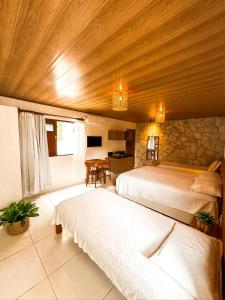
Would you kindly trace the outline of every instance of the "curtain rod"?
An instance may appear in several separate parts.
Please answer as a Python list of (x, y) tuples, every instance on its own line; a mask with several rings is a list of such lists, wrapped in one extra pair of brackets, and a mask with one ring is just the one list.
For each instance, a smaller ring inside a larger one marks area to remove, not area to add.
[(86, 119), (82, 118), (69, 117), (65, 116), (57, 115), (45, 113), (42, 113), (29, 110), (26, 110), (18, 108), (19, 112), (27, 112), (36, 114), (49, 116), (62, 118), (66, 118), (73, 119), (81, 121), (86, 121), (84, 120)]

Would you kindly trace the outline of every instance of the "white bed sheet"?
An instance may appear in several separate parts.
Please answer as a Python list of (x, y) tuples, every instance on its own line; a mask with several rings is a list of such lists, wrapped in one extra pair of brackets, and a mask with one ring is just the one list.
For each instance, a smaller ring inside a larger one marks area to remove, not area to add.
[(160, 168), (172, 169), (186, 172), (195, 174), (197, 175), (205, 172), (209, 169), (207, 167), (197, 166), (188, 165), (184, 164), (168, 163), (160, 163), (160, 164), (156, 166)]
[(195, 299), (220, 300), (220, 291), (216, 283), (219, 283), (220, 263), (222, 254), (221, 243), (217, 240), (209, 237), (187, 226), (181, 224), (171, 219), (103, 189), (96, 190), (64, 201), (55, 208), (54, 219), (54, 224), (60, 224), (73, 234), (75, 242), (95, 261), (111, 280), (116, 287), (129, 299)]
[(131, 200), (139, 198), (152, 201), (164, 206), (177, 209), (188, 213), (194, 215), (199, 211), (203, 210), (208, 212), (218, 220), (218, 200), (216, 197), (191, 191), (190, 187), (194, 183), (195, 173), (188, 172), (169, 168), (164, 168), (145, 166), (146, 167), (137, 168), (119, 175), (116, 181), (116, 189), (119, 194), (131, 199)]

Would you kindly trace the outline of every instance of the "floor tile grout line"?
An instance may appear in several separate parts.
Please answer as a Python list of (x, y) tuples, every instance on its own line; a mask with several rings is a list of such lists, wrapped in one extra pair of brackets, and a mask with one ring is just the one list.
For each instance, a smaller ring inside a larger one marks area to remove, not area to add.
[[(80, 250), (79, 252), (74, 254), (61, 265), (58, 267), (53, 271), (48, 274), (46, 269), (45, 268), (44, 266), (44, 268), (46, 272), (47, 274), (47, 276), (49, 276), (65, 264), (69, 261), (74, 257), (79, 255), (79, 254), (83, 252), (81, 248), (76, 244)], [(55, 233), (51, 233), (53, 234), (50, 234), (47, 236), (37, 241), (33, 241), (32, 236), (31, 238), (35, 246), (36, 249), (36, 244), (40, 242), (41, 241), (42, 241), (46, 238), (48, 238), (53, 235), (55, 235)], [(41, 260), (42, 261), (41, 257), (40, 257), (39, 252), (38, 254)], [(73, 244), (75, 244), (74, 242), (73, 240)], [(38, 252), (38, 248), (37, 251)]]
[[(30, 238), (31, 244), (30, 244), (22, 249), (21, 249), (6, 257), (1, 260), (0, 259), (0, 263), (13, 256), (29, 248), (34, 247), (37, 252), (37, 249), (36, 249), (34, 240), (33, 240), (30, 232), (29, 229), (27, 231)], [(43, 280), (40, 280), (40, 281), (29, 289), (24, 293), (17, 298), (18, 299), (24, 295), (33, 288), (41, 282)], [(42, 266), (43, 266), (45, 272), (45, 269), (42, 263), (42, 261), (39, 255), (38, 256), (41, 261)], [(47, 275), (46, 277), (49, 281), (47, 273), (46, 276)], [(47, 236), (46, 237), (50, 236), (50, 234)], [(53, 232), (52, 234), (54, 234)]]
[[(37, 248), (35, 244), (36, 242), (33, 241), (32, 236), (31, 239), (32, 240), (36, 251), (43, 267), (49, 282), (53, 290), (54, 294), (57, 300), (58, 298), (55, 291), (50, 279), (49, 276), (54, 273), (64, 265), (71, 260), (76, 256), (77, 256), (82, 253), (82, 248), (78, 253), (73, 255), (72, 257), (67, 260), (61, 265), (55, 269), (55, 270), (48, 274), (46, 270), (42, 260), (40, 256)], [(50, 236), (49, 234), (48, 238)], [(29, 233), (31, 236), (30, 232)]]
[(47, 275), (47, 279), (51, 287), (56, 299), (59, 299), (57, 296), (53, 286), (48, 276)]
[(65, 262), (54, 270), (54, 271), (51, 272), (47, 275), (49, 276), (53, 274), (59, 269), (74, 258), (74, 257), (78, 256), (83, 253), (82, 248), (81, 251), (76, 254), (75, 254)]
[(107, 292), (109, 293), (106, 293), (102, 300), (103, 300), (107, 297), (114, 287), (114, 284), (109, 291)]
[[(76, 257), (82, 254), (83, 253), (87, 255), (88, 255), (87, 253), (83, 252), (83, 251), (80, 247), (81, 251), (79, 253), (75, 254), (62, 265), (53, 271), (54, 272), (49, 273), (48, 277), (53, 274), (57, 271), (63, 266), (70, 261), (75, 257)], [(102, 300), (106, 299), (105, 298), (111, 291), (115, 286), (114, 286), (112, 282), (112, 287), (110, 289), (105, 295), (102, 299)], [(98, 265), (95, 266), (99, 267)], [(89, 255), (88, 257), (90, 258)], [(50, 279), (49, 280), (51, 283)]]
[(32, 243), (25, 247), (17, 251), (2, 259), (0, 259), (0, 263), (13, 256), (16, 254), (17, 254), (26, 249), (32, 246), (33, 245), (33, 241), (31, 239)]
[(48, 279), (46, 276), (45, 278), (41, 280), (29, 289), (26, 291), (21, 295), (17, 298), (15, 299), (17, 300), (24, 296), (24, 295), (30, 291), (35, 287), (41, 282), (46, 279)]
[(58, 299), (59, 299), (56, 295), (56, 293), (53, 286), (51, 281), (49, 277), (51, 277), (49, 276), (55, 273), (55, 272), (71, 260), (76, 256), (77, 256), (83, 251), (81, 251), (77, 254), (75, 254), (63, 264), (56, 269), (52, 272), (47, 275), (49, 282), (53, 290), (57, 300)]
[[(80, 251), (76, 254), (75, 254), (69, 259), (60, 266), (53, 271), (47, 275), (49, 281), (56, 297), (56, 299), (58, 299), (56, 295), (55, 291), (52, 285), (51, 281), (49, 277), (56, 272), (67, 263), (73, 259), (73, 258), (82, 254), (83, 253), (84, 253), (82, 249), (80, 247)], [(109, 289), (108, 293), (106, 293), (102, 300), (106, 299), (105, 298), (110, 292), (114, 287), (113, 283), (112, 286), (110, 290)], [(51, 202), (51, 199), (47, 200)], [(44, 267), (45, 272), (47, 273), (45, 269)], [(79, 247), (76, 243), (75, 244)], [(36, 243), (39, 241), (35, 242)]]
[[(46, 238), (51, 237), (49, 236), (54, 235), (54, 232), (53, 232), (51, 233), (50, 233), (47, 235), (37, 240), (36, 240), (32, 242), (37, 243), (45, 239)], [(30, 234), (31, 234), (31, 233), (30, 232)]]
[[(23, 293), (23, 294), (16, 298), (16, 300), (17, 300), (21, 297), (25, 295), (25, 294), (31, 290), (40, 283), (43, 279), (41, 279), (41, 280), (29, 289)], [(28, 229), (28, 232), (32, 243), (32, 247), (34, 247), (36, 251), (36, 248), (34, 244), (34, 242), (31, 236), (31, 233), (29, 231)], [(40, 260), (40, 257), (39, 258)]]
[(42, 280), (47, 279), (49, 282), (54, 294), (56, 298), (57, 299), (58, 299), (56, 295), (55, 291), (49, 278), (49, 274), (50, 275), (56, 271), (65, 264), (69, 261), (75, 256), (79, 255), (82, 251), (82, 249), (79, 253), (75, 254), (69, 259), (56, 269), (50, 273), (48, 274), (43, 263), (36, 246), (36, 243), (40, 242), (40, 241), (50, 237), (50, 236), (54, 235), (54, 232), (47, 235), (36, 241), (33, 240), (32, 235), (29, 229), (27, 231), (29, 235), (31, 243), (30, 245), (14, 253), (0, 261), (0, 263), (10, 257), (28, 248), (33, 246), (34, 247), (36, 251), (40, 261), (43, 267), (44, 271), (46, 275), (46, 277), (45, 278), (41, 280), (17, 298), (18, 299), (24, 295), (40, 283)]
[[(59, 266), (53, 271), (49, 273), (47, 271), (45, 268), (44, 263), (43, 264), (45, 270), (47, 274), (47, 276), (51, 275), (53, 273), (65, 264), (69, 261), (74, 257), (79, 255), (81, 251), (79, 253), (75, 254), (74, 254), (61, 265)], [(42, 260), (40, 256), (39, 256), (41, 260)], [(38, 249), (37, 250), (38, 252)]]
[(43, 263), (41, 258), (39, 254), (36, 246), (34, 242), (30, 233), (29, 231), (30, 236), (32, 240), (36, 251), (42, 265), (47, 278), (50, 284), (54, 294), (57, 300), (58, 298), (55, 291), (49, 278), (48, 279), (48, 275), (46, 271)]
[[(49, 282), (56, 298), (57, 299), (58, 299), (55, 293), (55, 291), (49, 278), (49, 276), (65, 264), (75, 256), (79, 255), (82, 251), (82, 250), (78, 253), (73, 255), (73, 256), (61, 265), (56, 269), (50, 273), (48, 274), (43, 263), (36, 246), (36, 242), (37, 243), (42, 240), (51, 236), (52, 235), (54, 235), (54, 233), (52, 233), (44, 237), (37, 241), (34, 241), (32, 237), (31, 233), (28, 228), (28, 232), (31, 240), (31, 244), (27, 247), (9, 256), (12, 256), (17, 253), (22, 251), (29, 247), (34, 246), (35, 249), (37, 253), (44, 270), (44, 271), (46, 275), (46, 280), (47, 278)], [(17, 298), (18, 299), (24, 295), (33, 288), (40, 283), (43, 279), (33, 286), (28, 290)], [(6, 259), (9, 257), (5, 258)]]
[[(73, 256), (71, 257), (53, 271), (48, 274), (45, 268), (41, 258), (37, 249), (36, 244), (41, 240), (35, 241), (34, 241), (29, 230), (28, 231), (31, 240), (31, 244), (28, 246), (14, 253), (0, 261), (0, 263), (10, 257), (30, 247), (34, 247), (36, 251), (40, 261), (43, 267), (46, 277), (43, 279), (42, 279), (21, 295), (15, 299), (18, 299), (23, 296), (28, 292), (38, 285), (40, 282), (46, 279), (48, 279), (56, 299), (58, 299), (58, 297), (57, 297), (54, 289), (50, 280), (49, 276), (53, 274), (59, 269), (74, 258), (75, 257), (80, 255), (83, 253), (84, 253), (80, 247), (79, 249), (81, 250), (77, 253), (73, 254)], [(103, 299), (108, 295), (113, 288), (115, 286), (112, 286), (110, 290), (105, 295)], [(50, 234), (41, 239), (42, 240), (51, 236), (51, 235), (55, 235), (54, 234), (55, 233)]]

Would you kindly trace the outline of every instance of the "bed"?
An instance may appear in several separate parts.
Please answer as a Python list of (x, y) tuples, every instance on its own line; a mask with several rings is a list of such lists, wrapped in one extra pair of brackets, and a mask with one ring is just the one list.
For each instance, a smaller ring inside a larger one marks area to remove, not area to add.
[(219, 210), (220, 205), (219, 198), (210, 195), (194, 192), (190, 188), (193, 183), (197, 173), (180, 169), (168, 168), (161, 167), (145, 166), (146, 167), (137, 168), (119, 175), (116, 181), (116, 190), (118, 194), (129, 199), (180, 221), (187, 224), (191, 224), (195, 215), (198, 211), (206, 211), (213, 215), (218, 222)]
[(106, 274), (120, 291), (127, 299), (199, 299), (216, 300), (221, 299), (221, 268), (222, 246), (221, 242), (177, 221), (137, 204), (109, 191), (102, 189), (96, 190), (64, 201), (55, 208), (53, 224), (56, 224), (57, 232), (61, 232), (60, 228), (67, 230), (73, 235), (75, 241)]
[(173, 169), (182, 171), (195, 174), (198, 174), (206, 172), (208, 169), (208, 167), (199, 166), (183, 164), (175, 163), (171, 163), (167, 162), (165, 163), (161, 163), (157, 165), (157, 167), (162, 168)]

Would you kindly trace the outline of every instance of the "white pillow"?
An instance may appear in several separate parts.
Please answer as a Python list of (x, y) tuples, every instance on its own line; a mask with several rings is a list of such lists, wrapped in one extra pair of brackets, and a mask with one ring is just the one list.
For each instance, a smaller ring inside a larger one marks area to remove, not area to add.
[(216, 173), (211, 171), (206, 171), (206, 172), (199, 174), (195, 179), (194, 183), (191, 187), (191, 190), (195, 192), (206, 194), (218, 197), (221, 197), (222, 195), (222, 185), (221, 187), (222, 180), (220, 176)]
[(222, 184), (222, 179), (220, 175), (216, 172), (212, 171), (207, 171), (200, 173), (197, 175), (201, 175), (202, 180), (204, 178), (214, 180), (218, 182), (220, 184)]
[(222, 251), (222, 244), (219, 240), (212, 238), (205, 234), (199, 231), (177, 222), (173, 231), (159, 249), (149, 260), (155, 263), (158, 267), (181, 285), (185, 285), (185, 289), (192, 295), (193, 299), (221, 299), (220, 295), (219, 283), (221, 283), (220, 279)]
[(208, 171), (217, 171), (221, 165), (221, 162), (217, 160), (216, 160), (212, 162), (208, 168)]

